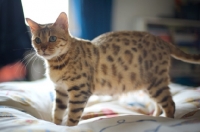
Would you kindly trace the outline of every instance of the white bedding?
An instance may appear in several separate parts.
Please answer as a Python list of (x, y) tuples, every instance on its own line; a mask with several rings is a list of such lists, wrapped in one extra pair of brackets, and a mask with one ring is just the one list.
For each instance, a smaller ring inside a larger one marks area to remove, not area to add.
[(85, 111), (81, 121), (78, 126), (72, 127), (62, 126), (56, 125), (51, 122), (51, 115), (52, 103), (55, 97), (52, 83), (46, 79), (33, 82), (18, 82), (0, 83), (0, 132), (73, 132), (134, 132), (132, 131), (139, 132), (200, 132), (200, 88), (187, 88), (189, 87), (174, 84), (170, 84), (171, 89), (176, 106), (175, 119), (171, 119), (162, 117), (157, 117), (147, 116), (152, 114), (154, 109), (153, 104), (143, 92), (131, 93), (118, 99), (114, 99), (109, 96), (92, 96)]

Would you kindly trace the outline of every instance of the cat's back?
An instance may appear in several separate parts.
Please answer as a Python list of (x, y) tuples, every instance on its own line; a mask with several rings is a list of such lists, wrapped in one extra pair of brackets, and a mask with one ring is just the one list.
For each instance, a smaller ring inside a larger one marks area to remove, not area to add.
[[(151, 34), (147, 32), (135, 31), (119, 31), (115, 32), (109, 32), (101, 35), (92, 40), (93, 45), (99, 49), (101, 57), (106, 56), (109, 54), (114, 56), (115, 57), (125, 55), (130, 56), (125, 58), (130, 58), (131, 54), (132, 54), (136, 57), (131, 57), (131, 59), (138, 58), (140, 54), (143, 58), (149, 57), (148, 55), (151, 55), (156, 54), (158, 58), (158, 56), (170, 56), (170, 51), (168, 45), (168, 43), (160, 38)], [(164, 55), (159, 55), (162, 54)], [(154, 56), (153, 59), (155, 58)]]
[[(134, 88), (135, 90), (138, 88), (143, 87), (150, 82), (151, 82), (151, 78), (156, 78), (158, 75), (153, 73), (157, 72), (158, 67), (164, 71), (168, 66), (168, 63), (170, 59), (170, 54), (168, 48), (163, 40), (157, 37), (146, 32), (128, 31), (123, 31), (121, 32), (112, 32), (101, 35), (93, 40), (92, 39), (92, 43), (99, 49), (99, 58), (97, 69), (96, 77), (97, 83), (98, 81), (97, 85), (102, 91), (106, 92), (107, 91), (106, 87), (112, 87), (116, 88), (121, 87), (128, 90), (127, 88)], [(116, 89), (113, 89), (109, 91), (114, 93)], [(162, 63), (167, 65), (160, 66)]]
[(154, 58), (162, 58), (159, 60), (167, 59), (167, 61), (170, 55), (170, 51), (167, 42), (158, 37), (146, 32), (134, 31), (120, 31), (116, 32), (111, 32), (103, 34), (97, 37), (93, 40), (91, 41), (95, 47), (99, 49), (99, 53), (102, 61), (115, 62), (117, 61), (121, 63), (122, 57), (124, 61), (128, 62), (129, 65), (134, 64), (131, 62), (139, 62), (139, 63), (143, 60), (158, 60)]
[[(150, 43), (148, 39), (152, 39), (152, 35), (146, 32), (134, 31), (118, 31), (114, 32), (109, 32), (101, 35), (92, 40), (92, 42), (99, 50), (100, 56), (103, 61), (107, 60), (111, 62), (115, 62), (114, 60), (118, 59), (119, 63), (123, 57), (126, 60), (132, 60), (133, 62), (133, 59), (137, 58), (139, 53), (143, 52), (145, 51), (142, 51), (146, 49), (145, 44), (149, 45)], [(134, 54), (134, 58), (133, 56)]]
[(98, 36), (92, 40), (92, 44), (93, 43), (96, 45), (101, 45), (107, 43), (107, 44), (110, 43), (123, 43), (123, 42), (127, 45), (129, 45), (129, 43), (135, 42), (135, 43), (140, 39), (144, 37), (145, 35), (149, 35), (150, 34), (146, 32), (134, 31), (114, 31), (116, 32), (111, 32), (105, 33), (99, 36)]
[[(91, 41), (99, 50), (100, 52), (100, 56), (105, 59), (106, 56), (110, 54), (110, 56), (117, 57), (125, 56), (126, 59), (135, 59), (139, 57), (138, 55), (142, 54), (146, 57), (148, 51), (148, 54), (154, 53), (156, 51), (157, 53), (160, 49), (160, 46), (163, 45), (161, 48), (163, 48), (163, 50), (166, 50), (167, 48), (163, 41), (159, 38), (147, 32), (135, 31), (117, 31), (115, 32), (109, 32), (101, 35), (97, 37)], [(133, 53), (134, 57), (130, 57)], [(155, 50), (159, 48), (159, 50)]]

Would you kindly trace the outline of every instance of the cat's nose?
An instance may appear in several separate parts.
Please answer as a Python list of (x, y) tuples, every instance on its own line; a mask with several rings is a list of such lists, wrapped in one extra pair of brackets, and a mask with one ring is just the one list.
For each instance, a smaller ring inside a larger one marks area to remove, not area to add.
[(47, 46), (43, 46), (42, 48), (41, 46), (41, 49), (44, 53), (47, 48)]

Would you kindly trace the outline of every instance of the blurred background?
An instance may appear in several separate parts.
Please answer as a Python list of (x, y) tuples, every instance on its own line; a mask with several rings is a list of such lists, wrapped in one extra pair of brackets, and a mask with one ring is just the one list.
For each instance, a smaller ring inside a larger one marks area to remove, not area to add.
[[(123, 0), (0, 0), (0, 82), (13, 81), (23, 81), (25, 80), (30, 81), (44, 78), (44, 62), (40, 59), (36, 57), (31, 46), (31, 36), (29, 28), (24, 21), (26, 17), (30, 18), (35, 21), (42, 24), (49, 23), (53, 23), (61, 12), (67, 12), (69, 20), (70, 31), (74, 36), (90, 40), (103, 33), (111, 31), (130, 30), (147, 31), (155, 35), (159, 36), (166, 41), (173, 42), (183, 50), (188, 53), (195, 54), (200, 53), (200, 0)], [(189, 64), (176, 60), (172, 59), (172, 62), (170, 74), (172, 82), (192, 86), (200, 86), (200, 65)]]

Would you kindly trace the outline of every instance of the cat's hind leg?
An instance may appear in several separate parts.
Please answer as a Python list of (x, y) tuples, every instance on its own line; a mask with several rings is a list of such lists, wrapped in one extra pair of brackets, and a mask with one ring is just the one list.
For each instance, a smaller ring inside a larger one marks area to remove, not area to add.
[(60, 125), (62, 122), (63, 117), (65, 112), (67, 108), (68, 100), (68, 96), (67, 92), (66, 92), (62, 90), (57, 88), (56, 91), (56, 98), (54, 104), (55, 102), (53, 110), (53, 122), (58, 125)]
[[(160, 104), (160, 106), (166, 117), (174, 118), (175, 108), (175, 104), (172, 98), (169, 87), (168, 86), (168, 85), (164, 79), (160, 79), (158, 80), (154, 80), (147, 89), (149, 95), (159, 106)], [(155, 114), (156, 115), (159, 113)]]
[(159, 105), (159, 104), (154, 101), (155, 103), (154, 102), (155, 109), (153, 113), (153, 116), (160, 116), (160, 115), (162, 111)]

